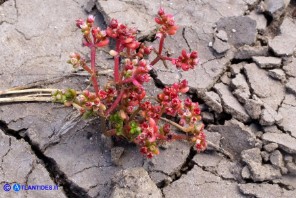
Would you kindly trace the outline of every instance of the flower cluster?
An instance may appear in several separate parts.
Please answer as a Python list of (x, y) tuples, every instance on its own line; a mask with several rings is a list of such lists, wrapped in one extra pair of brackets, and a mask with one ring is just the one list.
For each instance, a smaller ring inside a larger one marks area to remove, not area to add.
[[(76, 20), (76, 26), (81, 29), (82, 32), (84, 36), (85, 40), (83, 43), (86, 46), (90, 46), (90, 42), (91, 44), (92, 43), (97, 47), (103, 47), (109, 44), (109, 40), (107, 36), (106, 31), (102, 30), (101, 31), (99, 27), (95, 27), (94, 24), (95, 19), (94, 16), (90, 15), (85, 22), (83, 19), (80, 19)], [(91, 42), (90, 33), (92, 34), (92, 42)]]
[(178, 59), (174, 60), (173, 61), (177, 68), (181, 68), (182, 70), (187, 71), (190, 69), (193, 69), (198, 63), (198, 53), (195, 51), (188, 53), (184, 50), (182, 50), (182, 52)]
[(136, 49), (140, 46), (141, 43), (137, 41), (136, 36), (137, 30), (133, 28), (129, 28), (125, 25), (120, 23), (118, 23), (118, 21), (114, 19), (112, 19), (106, 31), (108, 36), (114, 39), (119, 40), (121, 46), (126, 47), (126, 48), (135, 50)]
[(165, 10), (161, 8), (158, 12), (158, 16), (155, 18), (155, 22), (162, 26), (159, 29), (159, 33), (165, 35), (172, 35), (176, 34), (178, 27), (177, 25), (176, 27), (175, 21), (173, 15), (169, 14), (167, 14), (163, 11)]
[[(102, 116), (109, 120), (112, 128), (104, 133), (107, 135), (113, 135), (125, 139), (138, 145), (141, 153), (150, 158), (159, 153), (158, 146), (165, 141), (182, 140), (186, 140), (193, 143), (198, 151), (204, 150), (206, 146), (205, 136), (201, 122), (200, 109), (198, 103), (192, 102), (189, 98), (184, 101), (181, 100), (179, 96), (186, 93), (189, 89), (188, 82), (184, 80), (166, 87), (156, 97), (152, 97), (152, 101), (146, 95), (145, 84), (151, 80), (150, 71), (155, 64), (160, 61), (170, 61), (177, 67), (186, 71), (195, 67), (198, 62), (198, 54), (194, 51), (188, 54), (184, 49), (178, 58), (167, 57), (162, 53), (165, 40), (168, 35), (174, 35), (178, 28), (174, 20), (173, 15), (165, 13), (163, 9), (160, 9), (155, 20), (160, 26), (156, 35), (160, 40), (158, 50), (137, 40), (137, 30), (120, 23), (113, 18), (105, 31), (94, 25), (95, 17), (89, 16), (85, 21), (81, 19), (76, 21), (76, 26), (82, 30), (84, 40), (82, 44), (90, 48), (91, 54), (90, 66), (79, 54), (75, 53), (71, 54), (68, 63), (75, 68), (81, 67), (89, 73), (93, 87), (93, 91), (85, 90), (82, 93), (71, 89), (64, 91), (56, 91), (53, 95), (54, 101), (63, 103), (68, 106), (72, 105), (73, 107), (77, 108), (84, 117), (95, 116)], [(101, 89), (97, 78), (96, 65), (96, 52), (97, 48), (107, 46), (110, 40), (114, 40), (116, 49), (110, 50), (109, 54), (114, 58), (114, 81), (108, 83)], [(144, 60), (151, 52), (155, 52), (156, 57), (153, 61)], [(165, 118), (168, 115), (180, 120), (179, 124)], [(181, 134), (170, 128), (171, 125), (177, 128), (187, 134)], [(160, 126), (160, 120), (167, 122)]]

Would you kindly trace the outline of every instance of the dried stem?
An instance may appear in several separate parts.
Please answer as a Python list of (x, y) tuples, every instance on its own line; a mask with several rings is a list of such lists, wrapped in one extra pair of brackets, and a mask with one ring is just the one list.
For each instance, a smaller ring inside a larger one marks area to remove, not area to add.
[(37, 89), (32, 89), (16, 90), (10, 90), (0, 91), (0, 95), (6, 95), (19, 94), (34, 93), (51, 93), (57, 91), (57, 89), (43, 89), (35, 88)]
[(21, 96), (19, 97), (2, 98), (0, 98), (0, 103), (10, 103), (27, 102), (52, 102), (52, 98), (50, 97), (46, 97), (30, 96)]

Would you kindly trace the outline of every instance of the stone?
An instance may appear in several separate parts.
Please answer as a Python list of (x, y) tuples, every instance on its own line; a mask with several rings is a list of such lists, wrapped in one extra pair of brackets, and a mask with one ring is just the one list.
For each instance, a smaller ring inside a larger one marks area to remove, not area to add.
[[(189, 154), (190, 150), (190, 146), (184, 142), (176, 141), (177, 142), (172, 142), (170, 146), (165, 150), (162, 150), (159, 155), (155, 156), (152, 160), (146, 159), (144, 164), (147, 168), (147, 170), (152, 171), (157, 171), (162, 172), (168, 175), (171, 175), (179, 171), (186, 160)], [(171, 163), (166, 163), (169, 161)]]
[(90, 13), (92, 11), (96, 4), (95, 0), (88, 0), (88, 1), (84, 8), (86, 12)]
[(209, 112), (205, 112), (205, 111), (201, 113), (202, 119), (204, 122), (209, 123), (213, 123), (214, 121), (214, 115), (211, 113)]
[(234, 176), (233, 172), (235, 168), (235, 163), (229, 161), (225, 159), (223, 159), (223, 161), (222, 159), (218, 165), (217, 170), (218, 175), (225, 179), (235, 179), (235, 174)]
[[(209, 141), (214, 145), (219, 148), (220, 146), (221, 134), (217, 132), (210, 132), (206, 130), (205, 129), (205, 134), (207, 138), (207, 141)], [(213, 149), (211, 145), (210, 145), (208, 145), (207, 150), (216, 150), (214, 147)]]
[(283, 69), (288, 76), (296, 77), (296, 59), (294, 58), (293, 57), (292, 62), (288, 63), (288, 64), (283, 66)]
[(264, 181), (276, 179), (280, 178), (282, 176), (281, 171), (279, 168), (275, 168), (274, 166), (268, 164), (264, 165), (252, 162), (252, 163), (249, 164), (249, 168), (251, 173), (251, 178), (255, 181)]
[(290, 173), (294, 175), (296, 175), (296, 164), (292, 162), (288, 162), (286, 165), (287, 168), (289, 172)]
[(267, 126), (265, 125), (270, 126), (276, 123), (277, 124), (281, 123), (283, 120), (283, 116), (279, 113), (274, 110), (274, 109), (267, 105), (264, 105), (264, 109), (262, 111), (260, 120), (260, 124), (265, 126)]
[(149, 175), (151, 179), (156, 185), (161, 184), (168, 185), (171, 181), (172, 183), (172, 178), (165, 174), (161, 172), (153, 172), (155, 171), (151, 172), (150, 171)]
[(259, 119), (259, 118), (261, 114), (261, 112), (262, 102), (260, 102), (256, 100), (252, 99), (247, 99), (244, 106), (247, 112), (253, 120), (254, 119)]
[(111, 150), (111, 159), (112, 163), (116, 165), (120, 165), (120, 159), (124, 152), (124, 148), (122, 147), (113, 147)]
[(296, 99), (294, 95), (290, 94), (289, 94), (287, 95), (286, 95), (285, 99), (282, 104), (278, 111), (283, 117), (283, 120), (279, 125), (283, 130), (289, 133), (295, 138), (296, 138), (295, 122), (296, 116)]
[(274, 18), (278, 20), (281, 15), (282, 14), (283, 14), (285, 7), (286, 7), (285, 2), (284, 0), (268, 0), (264, 1), (266, 7), (266, 11), (270, 13)]
[(233, 94), (237, 99), (240, 103), (245, 104), (248, 99), (250, 98), (251, 94), (249, 90), (247, 89), (236, 89), (232, 92)]
[(275, 198), (282, 197), (282, 188), (275, 184), (269, 184), (265, 183), (259, 184), (254, 184), (250, 183), (248, 184), (239, 184), (238, 187), (239, 189), (244, 195), (254, 197), (260, 198), (264, 198), (268, 197), (271, 198)]
[(263, 126), (263, 131), (267, 133), (267, 132), (272, 133), (282, 133), (282, 131), (278, 129), (279, 128), (275, 125), (271, 125), (273, 126)]
[(209, 169), (210, 168), (216, 168), (221, 160), (224, 158), (216, 153), (210, 152), (203, 152), (198, 154), (193, 157), (193, 160), (198, 166)]
[(227, 113), (229, 113), (235, 118), (241, 121), (245, 122), (249, 120), (250, 118), (246, 111), (243, 107), (236, 99), (232, 94), (227, 86), (221, 83), (219, 83), (215, 85), (214, 88), (218, 93), (220, 96), (222, 100), (224, 109)]
[(128, 169), (120, 171), (112, 178), (112, 185), (113, 187), (112, 192), (110, 197), (114, 198), (129, 197), (150, 197), (161, 198), (162, 196), (160, 189), (158, 189), (154, 182), (151, 180), (147, 172), (142, 168), (130, 168), (132, 169)]
[[(241, 197), (240, 193), (237, 190), (237, 185), (234, 183), (228, 181), (224, 181), (219, 177), (209, 172), (205, 171), (195, 165), (192, 170), (185, 175), (184, 174), (181, 178), (167, 186), (163, 189), (163, 193), (165, 197), (174, 197), (178, 198), (185, 197), (196, 197), (197, 195), (201, 197), (232, 197), (237, 198)], [(191, 182), (195, 180), (197, 182)]]
[(229, 85), (231, 81), (231, 77), (230, 79), (231, 73), (229, 72), (225, 72), (220, 78), (221, 82), (227, 85)]
[(254, 148), (246, 150), (245, 150), (241, 152), (241, 156), (242, 160), (243, 161), (248, 164), (255, 163), (261, 164), (262, 163), (262, 159), (261, 155), (260, 150), (259, 148)]
[(262, 140), (268, 142), (273, 142), (278, 144), (280, 148), (287, 152), (291, 154), (296, 154), (296, 139), (291, 137), (290, 135), (286, 134), (268, 133), (264, 133), (262, 137)]
[(249, 87), (247, 83), (246, 78), (245, 79), (244, 75), (240, 74), (237, 74), (231, 81), (231, 85), (234, 89), (238, 89), (245, 90), (249, 91)]
[(286, 85), (287, 90), (291, 93), (293, 93), (296, 97), (296, 78), (289, 78), (289, 80), (287, 84)]
[(226, 42), (216, 38), (213, 44), (213, 49), (219, 54), (221, 54), (227, 52), (230, 48), (229, 44)]
[(267, 56), (268, 54), (268, 47), (266, 46), (250, 46), (246, 45), (241, 47), (236, 51), (236, 52), (234, 56), (235, 59), (243, 60), (252, 58), (254, 56)]
[(208, 128), (209, 131), (219, 132), (221, 134), (222, 138), (220, 142), (222, 148), (226, 150), (237, 157), (238, 158), (240, 154), (243, 150), (249, 149), (254, 147), (256, 142), (256, 138), (253, 132), (247, 127), (242, 123), (239, 122), (235, 120), (230, 120), (232, 121), (228, 121), (223, 125), (209, 125)]
[(296, 37), (294, 33), (292, 32), (296, 30), (296, 25), (293, 21), (293, 19), (289, 17), (285, 17), (280, 27), (280, 30), (281, 34), (268, 41), (269, 48), (270, 47), (276, 55), (281, 56), (291, 56), (293, 53), (295, 49), (296, 43)]
[(256, 64), (252, 63), (251, 64), (247, 64), (244, 66), (244, 70), (246, 74), (247, 78), (247, 79), (254, 94), (256, 94), (264, 103), (264, 104), (268, 105), (274, 109), (277, 109), (278, 107), (281, 103), (284, 98), (285, 94), (285, 90), (284, 85), (280, 82), (273, 79), (268, 75), (268, 72), (263, 69), (259, 68)]
[(264, 145), (264, 150), (270, 153), (271, 152), (272, 152), (276, 149), (278, 148), (278, 144), (274, 143), (271, 143)]
[(281, 80), (279, 81), (284, 82), (286, 81), (286, 77), (285, 72), (281, 69), (271, 69), (273, 70), (269, 70), (268, 73), (271, 77), (277, 80)]
[(273, 38), (273, 39), (268, 42), (269, 47), (271, 48), (276, 55), (281, 56), (290, 56), (293, 54), (295, 46), (295, 38), (292, 38), (288, 35), (280, 35)]
[(293, 162), (293, 157), (289, 155), (285, 155), (284, 160), (286, 162)]
[(253, 56), (252, 59), (260, 68), (279, 68), (281, 65), (282, 60), (279, 58), (273, 57), (257, 56)]
[(243, 67), (245, 63), (241, 63), (237, 64), (234, 64), (230, 65), (230, 71), (232, 75), (236, 75), (240, 73), (243, 68)]
[(257, 25), (257, 30), (261, 33), (263, 33), (265, 30), (267, 26), (267, 20), (263, 14), (260, 14), (255, 11), (252, 11), (248, 16), (252, 19), (256, 21)]
[(251, 178), (251, 174), (249, 169), (248, 166), (244, 166), (241, 172), (241, 175), (243, 179), (250, 179)]
[(277, 150), (273, 151), (270, 155), (270, 160), (271, 164), (272, 164), (278, 167), (283, 167), (284, 165), (283, 156), (279, 150)]
[(261, 156), (264, 162), (270, 161), (269, 160), (269, 156), (270, 156), (268, 152), (264, 151), (261, 151)]
[(221, 103), (221, 100), (218, 94), (212, 91), (208, 92), (198, 92), (198, 94), (205, 102), (211, 109), (218, 113), (221, 113), (223, 111)]
[[(239, 16), (237, 17), (225, 17), (220, 19), (217, 23), (217, 27), (218, 31), (223, 30), (228, 33), (227, 34), (229, 39), (228, 42), (233, 45), (237, 47), (239, 47), (245, 45), (250, 45), (254, 43), (256, 38), (257, 33), (256, 26), (256, 21), (248, 17), (244, 16)], [(237, 31), (232, 31), (233, 29)]]
[(227, 33), (223, 30), (220, 30), (219, 32), (218, 30), (215, 36), (219, 39), (226, 42), (228, 41), (228, 37)]

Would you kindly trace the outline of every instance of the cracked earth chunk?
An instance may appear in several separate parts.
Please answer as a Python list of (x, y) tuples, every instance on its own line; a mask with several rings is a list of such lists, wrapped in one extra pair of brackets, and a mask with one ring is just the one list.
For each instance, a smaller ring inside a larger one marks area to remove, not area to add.
[(252, 163), (248, 164), (251, 174), (251, 178), (255, 181), (264, 181), (276, 179), (280, 178), (282, 176), (281, 172), (279, 168), (275, 168), (275, 167), (269, 164), (263, 165), (258, 163), (250, 162)]
[(281, 123), (283, 120), (283, 116), (279, 113), (274, 110), (274, 109), (267, 105), (264, 105), (264, 109), (262, 111), (260, 120), (260, 124), (264, 126), (270, 126), (276, 123), (277, 124)]
[(232, 75), (236, 75), (240, 73), (245, 63), (241, 63), (237, 64), (234, 64), (230, 65), (230, 70)]
[(241, 157), (244, 162), (248, 164), (255, 163), (261, 164), (262, 163), (262, 159), (261, 155), (260, 150), (259, 148), (253, 148), (251, 149), (245, 150), (241, 152)]
[(193, 88), (198, 90), (202, 90), (211, 88), (219, 78), (220, 76), (226, 68), (226, 64), (228, 59), (224, 58), (221, 59), (211, 60), (201, 65), (200, 65), (194, 69), (187, 72), (181, 72), (182, 78), (183, 79), (187, 79), (188, 81), (188, 85)]
[(170, 184), (168, 183), (172, 182), (172, 178), (165, 174), (161, 172), (157, 172), (153, 171), (154, 172), (150, 172), (149, 175), (154, 183), (156, 184), (161, 183), (161, 185), (164, 181), (164, 184)]
[[(56, 185), (51, 179), (46, 169), (41, 165), (36, 157), (32, 151), (30, 145), (22, 139), (18, 140), (16, 138), (5, 135), (0, 128), (0, 140), (1, 138), (0, 147), (0, 183), (15, 183), (32, 185), (37, 184)], [(61, 188), (57, 191), (28, 191), (28, 197), (53, 197), (62, 198), (66, 197), (63, 192)], [(9, 194), (4, 197), (9, 197)]]
[(285, 17), (283, 22), (280, 28), (281, 32), (281, 34), (275, 37), (268, 42), (270, 48), (274, 51), (276, 55), (281, 56), (288, 56), (292, 55), (295, 49), (296, 43), (296, 35), (292, 32), (295, 32), (296, 30), (296, 25), (293, 20), (289, 17)]
[(241, 192), (246, 195), (251, 196), (253, 196), (259, 198), (267, 198), (265, 197), (273, 198), (277, 198), (282, 197), (282, 188), (275, 184), (253, 184), (249, 183), (251, 184), (239, 184), (238, 186)]
[(214, 121), (214, 115), (213, 114), (209, 112), (203, 111), (201, 114), (203, 122), (209, 123), (213, 123)]
[(17, 10), (15, 6), (15, 1), (5, 1), (0, 7), (0, 24), (4, 23), (4, 22), (12, 24), (16, 22), (17, 20)]
[(296, 164), (292, 162), (288, 162), (286, 165), (287, 168), (289, 172), (290, 173), (294, 175), (296, 175)]
[(268, 74), (273, 78), (282, 81), (280, 82), (285, 82), (286, 80), (285, 72), (281, 69), (272, 69), (274, 70), (269, 70)]
[[(217, 169), (217, 171), (218, 175), (225, 179), (236, 179), (237, 176), (235, 174), (235, 169), (239, 168), (238, 167), (236, 163), (228, 161), (229, 160), (224, 159), (218, 164)], [(239, 170), (238, 172), (240, 172)]]
[(284, 11), (286, 6), (288, 5), (285, 4), (285, 0), (267, 0), (265, 1), (264, 1), (266, 9), (267, 13), (268, 12), (272, 15), (275, 20), (278, 20), (281, 15), (282, 15)]
[[(0, 79), (0, 89), (5, 89), (14, 86), (19, 86), (42, 80), (47, 80), (63, 76), (71, 73), (72, 68), (66, 63), (68, 59), (70, 52), (78, 50), (83, 52), (81, 45), (77, 40), (81, 37), (81, 32), (75, 26), (75, 19), (85, 17), (85, 13), (78, 4), (73, 1), (46, 1), (41, 6), (34, 0), (29, 0), (25, 2), (21, 1), (7, 1), (7, 3), (12, 2), (16, 2), (17, 12), (9, 12), (5, 18), (12, 16), (19, 16), (17, 21), (13, 24), (3, 23), (0, 30), (1, 40), (1, 47), (0, 52), (2, 60), (0, 64), (0, 73), (3, 73)], [(52, 7), (56, 8), (54, 13), (50, 8)]]
[[(209, 140), (214, 146), (219, 147), (220, 147), (221, 134), (217, 132), (209, 132), (206, 130), (205, 129), (205, 134), (208, 142)], [(215, 150), (215, 148), (213, 148), (209, 145), (208, 144), (207, 150)]]
[(122, 147), (113, 147), (111, 150), (111, 159), (112, 163), (116, 165), (120, 165), (120, 159), (124, 151), (124, 148)]
[(198, 166), (208, 168), (206, 169), (212, 168), (216, 168), (216, 167), (223, 158), (223, 157), (214, 152), (202, 152), (204, 153), (200, 153), (194, 156), (193, 160)]
[[(73, 129), (63, 135), (59, 143), (52, 145), (45, 150), (44, 154), (52, 159), (56, 162), (57, 166), (67, 177), (69, 181), (74, 183), (86, 191), (94, 195), (100, 194), (100, 197), (105, 197), (109, 190), (110, 181), (113, 174), (121, 168), (111, 165), (110, 150), (106, 150), (102, 144), (102, 140), (100, 139), (102, 132), (99, 130), (103, 128), (98, 119), (88, 124), (81, 122)], [(132, 163), (137, 164), (136, 159)], [(142, 158), (138, 158), (139, 162)]]
[(221, 147), (231, 153), (236, 155), (236, 156), (240, 155), (241, 151), (252, 148), (255, 146), (256, 138), (253, 132), (247, 127), (242, 123), (239, 122), (235, 120), (231, 120), (226, 122), (225, 125), (210, 125), (208, 128), (209, 131), (213, 131), (218, 132), (220, 133), (222, 137), (221, 142)]
[(270, 156), (270, 160), (271, 164), (272, 164), (278, 167), (283, 167), (284, 165), (283, 156), (279, 150), (276, 150), (272, 152)]
[(240, 74), (238, 74), (234, 77), (236, 78), (233, 78), (231, 82), (231, 86), (236, 89), (249, 90), (249, 87), (245, 78), (244, 75)]
[(218, 113), (221, 113), (223, 111), (221, 103), (221, 100), (218, 94), (212, 91), (208, 92), (201, 92), (197, 94), (205, 101), (205, 102), (211, 109)]
[(272, 152), (276, 149), (278, 148), (278, 144), (274, 143), (271, 143), (264, 145), (264, 150), (270, 153), (271, 152)]
[(255, 63), (261, 68), (276, 68), (280, 67), (281, 63), (282, 60), (280, 58), (272, 57), (257, 56), (253, 56), (252, 58)]
[(253, 120), (254, 119), (258, 119), (260, 117), (261, 113), (262, 102), (256, 101), (258, 100), (251, 99), (247, 99), (244, 106), (247, 112)]
[[(178, 180), (172, 183), (168, 186), (163, 189), (164, 196), (167, 197), (183, 198), (184, 197), (197, 197), (195, 196), (204, 197), (231, 197), (236, 198), (241, 196), (237, 189), (237, 184), (228, 181), (224, 181), (219, 177), (209, 172), (203, 171), (200, 167), (195, 166), (190, 172), (183, 176)], [(197, 182), (191, 182), (195, 180)]]
[[(248, 17), (243, 16), (239, 16), (237, 17), (225, 17), (220, 19), (217, 23), (217, 29), (226, 31), (229, 39), (229, 43), (237, 47), (239, 47), (245, 45), (250, 45), (254, 43), (256, 38), (257, 33), (256, 26), (256, 21)], [(232, 31), (234, 28), (235, 32)]]
[(260, 69), (256, 64), (252, 63), (253, 64), (247, 64), (243, 67), (246, 73), (248, 82), (249, 82), (251, 87), (256, 95), (266, 104), (267, 104), (274, 109), (275, 109), (279, 106), (283, 99), (285, 94), (285, 90), (284, 85), (280, 84), (282, 83), (271, 78), (268, 74), (268, 72), (263, 69)]
[(142, 168), (131, 168), (133, 169), (129, 169), (123, 170), (117, 173), (116, 174), (112, 180), (113, 191), (110, 197), (112, 198), (133, 197), (146, 197), (161, 198), (162, 196), (161, 192), (150, 178), (147, 172)]
[(241, 175), (243, 179), (250, 179), (251, 175), (250, 171), (248, 167), (249, 166), (244, 166), (241, 172)]
[(222, 100), (224, 109), (227, 113), (229, 113), (235, 118), (241, 121), (245, 122), (249, 120), (250, 118), (246, 111), (243, 107), (232, 94), (228, 87), (225, 85), (221, 83), (219, 83), (214, 86), (214, 87), (220, 96)]
[(173, 142), (167, 149), (161, 152), (151, 160), (146, 159), (146, 165), (149, 171), (160, 171), (166, 174), (171, 175), (176, 172), (179, 171), (189, 154), (190, 150), (190, 146), (187, 144), (183, 142)]
[(285, 99), (280, 107), (278, 112), (283, 116), (283, 120), (279, 125), (284, 131), (289, 132), (290, 132), (293, 137), (296, 138), (295, 122), (296, 118), (296, 99), (294, 95), (291, 94), (287, 94), (289, 95), (286, 95)]
[(238, 49), (234, 56), (235, 59), (241, 59), (239, 60), (249, 59), (253, 57), (254, 56), (267, 56), (268, 54), (268, 47), (266, 46), (251, 46), (245, 45), (247, 46), (243, 46)]
[(215, 36), (221, 40), (226, 42), (227, 40), (228, 42), (228, 37), (227, 33), (223, 30), (221, 30), (217, 32)]
[(268, 142), (273, 142), (278, 144), (280, 148), (287, 152), (292, 154), (296, 154), (296, 139), (287, 134), (268, 133), (267, 133), (264, 133), (262, 137), (262, 140)]
[(287, 75), (291, 76), (296, 77), (296, 59), (294, 58), (293, 57), (292, 62), (288, 63), (287, 65), (283, 66), (283, 70), (285, 71)]
[(287, 84), (286, 83), (286, 87), (288, 90), (289, 91), (295, 95), (296, 97), (296, 78), (290, 78)]
[(269, 155), (269, 153), (265, 151), (261, 151), (261, 156), (264, 162), (270, 161), (269, 160), (270, 153)]
[(267, 24), (267, 20), (263, 14), (260, 14), (255, 11), (253, 11), (249, 14), (251, 15), (247, 15), (252, 19), (255, 20), (257, 24), (257, 30), (260, 32), (264, 32), (266, 28)]
[(230, 49), (230, 47), (228, 43), (217, 38), (216, 38), (213, 44), (213, 48), (218, 54), (222, 54), (226, 52)]

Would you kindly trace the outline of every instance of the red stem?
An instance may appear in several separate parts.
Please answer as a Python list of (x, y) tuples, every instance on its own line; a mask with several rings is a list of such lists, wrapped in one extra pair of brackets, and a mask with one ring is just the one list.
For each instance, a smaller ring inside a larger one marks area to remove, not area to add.
[(152, 67), (154, 65), (161, 59), (160, 56), (157, 56), (150, 64)]
[(116, 108), (120, 101), (124, 93), (124, 89), (122, 89), (119, 94), (115, 101), (114, 102), (111, 106), (106, 112), (105, 115), (108, 116), (109, 116), (110, 113)]
[(91, 66), (92, 72), (93, 72), (91, 77), (93, 86), (97, 97), (99, 96), (99, 86), (97, 81), (96, 70), (95, 62), (96, 54), (96, 47), (93, 45), (91, 45)]
[(116, 52), (118, 53), (114, 58), (114, 75), (115, 83), (118, 83), (120, 81), (119, 68), (119, 61), (120, 57), (119, 55), (120, 51), (119, 53), (120, 49), (120, 41), (118, 40), (116, 40)]
[(82, 65), (82, 68), (88, 72), (88, 73), (92, 75), (93, 73), (93, 71), (85, 64), (86, 65)]
[(164, 44), (164, 41), (165, 37), (163, 34), (160, 39), (159, 50), (158, 52), (160, 56), (161, 56)]

